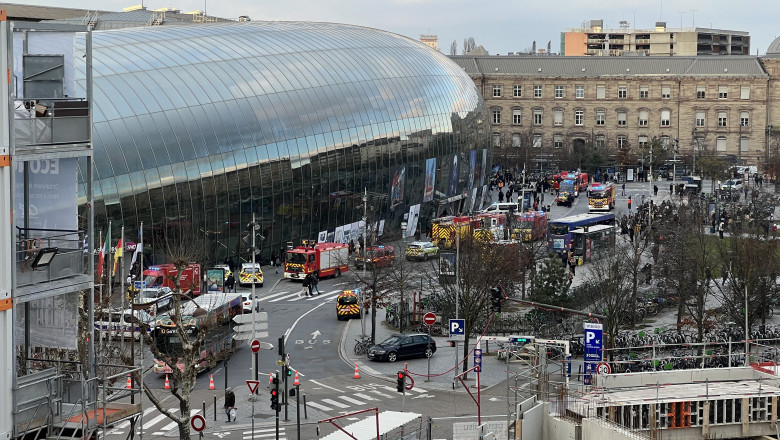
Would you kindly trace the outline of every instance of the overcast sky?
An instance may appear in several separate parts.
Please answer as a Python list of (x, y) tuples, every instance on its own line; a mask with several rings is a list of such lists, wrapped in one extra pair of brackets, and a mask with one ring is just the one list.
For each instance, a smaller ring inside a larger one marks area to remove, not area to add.
[[(780, 32), (777, 18), (780, 14), (780, 0), (635, 0), (631, 2), (612, 0), (499, 0), (495, 2), (456, 0), (152, 0), (142, 0), (146, 8), (176, 7), (184, 11), (205, 9), (208, 14), (226, 18), (248, 15), (253, 21), (270, 20), (317, 21), (346, 23), (382, 29), (418, 39), (420, 34), (436, 34), (439, 38), (439, 50), (448, 55), (452, 41), (457, 41), (459, 54), (465, 37), (473, 37), (477, 45), (483, 45), (490, 54), (502, 54), (529, 49), (535, 40), (538, 48), (545, 48), (550, 40), (554, 53), (560, 50), (560, 33), (569, 28), (579, 28), (584, 21), (603, 18), (605, 27), (618, 29), (620, 21), (628, 21), (630, 28), (653, 28), (656, 21), (666, 21), (668, 27), (706, 27), (750, 32), (752, 53), (764, 54), (768, 46)], [(29, 4), (119, 11), (125, 7), (140, 4), (141, 0), (31, 0)]]

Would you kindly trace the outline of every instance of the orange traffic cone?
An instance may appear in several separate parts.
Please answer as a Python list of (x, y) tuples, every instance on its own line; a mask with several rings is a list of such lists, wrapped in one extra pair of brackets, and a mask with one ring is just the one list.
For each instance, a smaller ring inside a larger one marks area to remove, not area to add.
[(299, 375), (297, 370), (296, 369), (294, 381), (293, 385), (295, 386), (299, 386), (300, 384), (299, 379)]
[(273, 373), (269, 373), (269, 378), (268, 385), (270, 386), (272, 384), (273, 380)]
[(168, 375), (166, 374), (165, 382), (164, 385), (164, 389), (170, 389), (170, 385)]
[(131, 376), (129, 373), (127, 376), (127, 381), (126, 388), (128, 389), (132, 388), (132, 385)]
[(359, 379), (360, 377), (358, 366), (357, 362), (355, 365), (354, 377), (355, 379)]
[(209, 388), (210, 390), (214, 390), (215, 388), (213, 377), (213, 374), (211, 374), (210, 377)]

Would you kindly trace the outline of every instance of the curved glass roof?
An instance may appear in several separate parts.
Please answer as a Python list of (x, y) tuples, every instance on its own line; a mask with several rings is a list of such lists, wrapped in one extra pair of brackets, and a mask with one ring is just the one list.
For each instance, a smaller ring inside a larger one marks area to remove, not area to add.
[[(442, 155), (487, 147), (487, 129), (480, 140), (473, 137), (477, 130), (453, 129), (454, 123), (482, 123), (483, 102), (470, 77), (446, 56), (410, 39), (376, 29), (340, 24), (296, 22), (252, 22), (133, 28), (93, 32), (93, 63), (95, 196), (98, 217), (104, 205), (107, 218), (122, 217), (131, 224), (144, 220), (176, 219), (221, 204), (209, 198), (236, 186), (238, 202), (289, 193), (288, 205), (320, 197), (319, 193), (363, 189), (383, 191), (389, 167)], [(414, 138), (414, 144), (436, 145), (418, 158), (395, 156), (389, 152), (365, 154), (347, 171), (346, 159), (323, 165), (322, 158), (358, 146), (395, 139), (404, 144)], [(306, 178), (317, 179), (317, 188), (307, 188), (298, 181)], [(342, 220), (326, 219), (326, 225), (350, 221), (347, 215)], [(279, 164), (280, 170), (263, 169), (262, 164)], [(84, 88), (84, 72), (80, 72), (77, 87)], [(261, 167), (244, 175), (238, 171)], [(465, 133), (453, 140), (453, 132)], [(268, 205), (280, 205), (274, 198)], [(162, 195), (152, 192), (163, 187)]]

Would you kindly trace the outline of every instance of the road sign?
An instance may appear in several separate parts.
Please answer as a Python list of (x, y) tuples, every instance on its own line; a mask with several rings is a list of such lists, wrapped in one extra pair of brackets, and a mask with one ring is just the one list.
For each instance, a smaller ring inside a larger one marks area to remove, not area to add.
[(604, 363), (606, 362), (602, 362), (598, 364), (596, 368), (597, 374), (602, 375), (609, 374), (611, 373), (611, 369), (609, 365), (610, 364)]
[(206, 423), (204, 417), (198, 414), (192, 416), (190, 422), (192, 429), (198, 432), (200, 432), (204, 430), (206, 426)]
[(259, 381), (251, 380), (246, 380), (246, 382), (250, 391), (251, 394), (255, 394), (256, 391), (259, 385)]
[[(243, 314), (237, 315), (233, 318), (233, 322), (239, 324), (252, 324), (253, 314), (249, 313)], [(256, 322), (260, 323), (261, 322), (268, 322), (268, 312), (257, 312)]]
[(584, 368), (585, 378), (584, 382), (591, 383), (591, 375), (596, 373), (596, 365), (602, 361), (602, 345), (603, 325), (600, 323), (595, 323), (583, 322), (584, 338)]
[(436, 320), (436, 316), (433, 312), (429, 312), (424, 315), (423, 320), (424, 324), (428, 326), (431, 326), (435, 324)]
[(254, 323), (249, 322), (251, 323), (238, 325), (233, 328), (234, 332), (243, 333), (253, 333), (253, 324), (254, 326), (254, 331), (268, 330), (268, 323), (263, 322), (263, 323), (258, 322)]
[(474, 349), (474, 361), (475, 369), (476, 373), (481, 371), (482, 359), (482, 350), (480, 349)]
[(142, 289), (146, 287), (146, 282), (144, 281), (134, 281), (133, 284), (134, 289), (138, 290)]
[(257, 353), (260, 350), (261, 346), (260, 341), (256, 339), (251, 342), (250, 347), (253, 353)]
[(465, 341), (465, 319), (449, 319), (449, 338), (452, 340)]

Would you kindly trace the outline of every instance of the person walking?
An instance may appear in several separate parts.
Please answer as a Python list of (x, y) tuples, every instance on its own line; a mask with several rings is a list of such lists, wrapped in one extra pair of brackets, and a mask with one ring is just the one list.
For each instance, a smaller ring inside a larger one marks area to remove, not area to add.
[(724, 223), (725, 222), (721, 221), (718, 226), (718, 231), (720, 240), (721, 239), (723, 239), (724, 233)]
[(302, 284), (302, 289), (299, 293), (298, 295), (299, 299), (301, 297), (310, 296), (309, 278), (306, 276), (303, 281)]
[(275, 262), (275, 273), (278, 274), (278, 269), (282, 264), (281, 260), (277, 255)]
[(506, 195), (506, 201), (509, 203), (513, 202), (512, 201), (513, 192), (511, 188), (512, 187), (508, 188)]
[(231, 271), (231, 273), (228, 276), (225, 282), (225, 286), (228, 292), (235, 292), (235, 278)]
[(625, 183), (626, 182), (622, 183), (622, 196), (625, 196)]
[(654, 185), (653, 188), (654, 196), (657, 196), (658, 190), (658, 189), (657, 185)]
[[(310, 285), (313, 289), (317, 291), (317, 295), (320, 295), (321, 293), (318, 288), (318, 277), (316, 273), (312, 273), (311, 276)], [(312, 289), (310, 287), (310, 293)]]
[(308, 291), (308, 295), (309, 297), (313, 296), (312, 292), (314, 285), (314, 277), (313, 273), (308, 273), (305, 278), (305, 282), (307, 285)]
[[(235, 422), (236, 417), (235, 416), (235, 395), (230, 386), (225, 389), (225, 399), (224, 406), (227, 418), (227, 422)], [(231, 419), (231, 412), (233, 417)]]
[(631, 212), (632, 204), (632, 199), (630, 195), (628, 197), (627, 204), (629, 212)]
[(498, 201), (499, 203), (503, 202), (504, 198), (504, 194), (502, 190), (499, 190), (498, 195)]
[(669, 188), (670, 197), (670, 199), (673, 194), (674, 196), (674, 184), (672, 183)]

